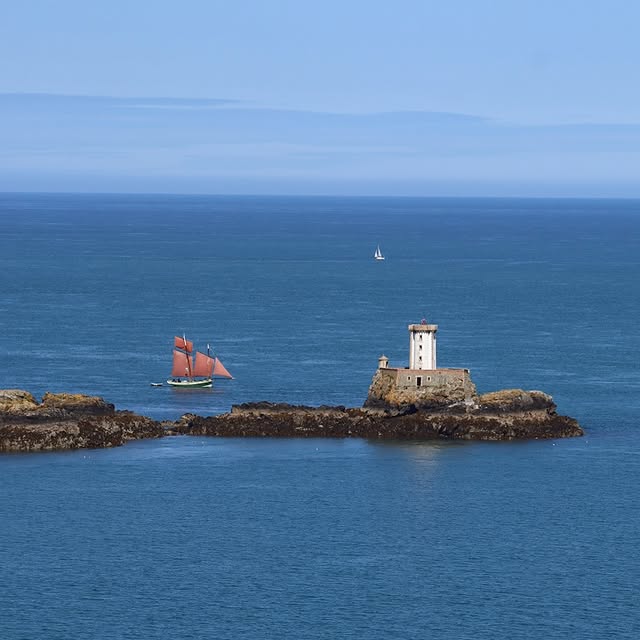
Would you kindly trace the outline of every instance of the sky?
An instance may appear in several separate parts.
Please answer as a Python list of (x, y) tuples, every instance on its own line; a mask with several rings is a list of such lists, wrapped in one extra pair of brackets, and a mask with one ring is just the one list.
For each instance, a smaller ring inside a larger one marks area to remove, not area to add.
[(68, 191), (281, 194), (565, 196), (640, 197), (640, 85), (636, 78), (640, 60), (640, 4), (632, 0), (472, 0), (320, 1), (114, 0), (102, 3), (71, 0), (31, 0), (25, 3), (6, 3), (0, 10), (0, 191)]

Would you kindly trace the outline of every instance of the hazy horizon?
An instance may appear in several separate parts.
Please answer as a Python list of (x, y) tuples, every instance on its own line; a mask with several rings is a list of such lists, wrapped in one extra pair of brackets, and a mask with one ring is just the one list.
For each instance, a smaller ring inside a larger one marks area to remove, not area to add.
[(511, 195), (428, 195), (382, 194), (376, 195), (366, 194), (274, 193), (232, 193), (196, 192), (151, 191), (20, 191), (0, 190), (0, 196), (64, 196), (151, 197), (220, 198), (275, 199), (279, 198), (304, 199), (345, 199), (376, 200), (380, 199), (442, 201), (488, 200), (495, 201), (574, 201), (578, 202), (597, 201), (626, 201), (633, 202), (640, 201), (640, 196), (585, 196)]
[(119, 0), (106, 6), (63, 0), (55, 5), (44, 2), (37, 12), (16, 4), (0, 28), (0, 55), (6, 61), (0, 84), (0, 192), (173, 193), (259, 195), (378, 195), (500, 197), (640, 197), (640, 87), (633, 81), (640, 52), (634, 28), (640, 18), (640, 6), (614, 0), (608, 3), (568, 1), (562, 3), (497, 1), (487, 8), (467, 0), (443, 4), (434, 1), (404, 0), (391, 7), (371, 5), (360, 0), (344, 5), (334, 0), (317, 7), (285, 2), (272, 6), (249, 0), (238, 5), (188, 0), (177, 9), (169, 2), (127, 4)]

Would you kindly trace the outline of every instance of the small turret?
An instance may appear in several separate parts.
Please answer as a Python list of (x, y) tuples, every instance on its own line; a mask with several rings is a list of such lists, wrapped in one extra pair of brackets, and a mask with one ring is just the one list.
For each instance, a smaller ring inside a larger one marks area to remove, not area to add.
[(378, 360), (379, 363), (378, 366), (379, 369), (387, 369), (389, 364), (389, 359), (385, 355), (381, 355)]

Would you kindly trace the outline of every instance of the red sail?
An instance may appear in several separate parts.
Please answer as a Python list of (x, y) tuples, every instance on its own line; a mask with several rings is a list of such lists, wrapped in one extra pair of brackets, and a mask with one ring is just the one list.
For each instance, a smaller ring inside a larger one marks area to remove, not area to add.
[(175, 377), (191, 377), (192, 375), (193, 365), (192, 358), (181, 352), (174, 349), (173, 354), (173, 366), (171, 375)]
[(222, 377), (232, 379), (233, 377), (227, 370), (218, 358), (215, 358), (215, 364), (213, 370), (213, 375)]
[(182, 337), (176, 336), (174, 339), (174, 346), (185, 351), (189, 354), (193, 352), (193, 342)]
[(214, 362), (212, 358), (200, 352), (196, 352), (194, 374), (196, 376), (200, 376), (210, 378), (212, 374), (214, 366)]

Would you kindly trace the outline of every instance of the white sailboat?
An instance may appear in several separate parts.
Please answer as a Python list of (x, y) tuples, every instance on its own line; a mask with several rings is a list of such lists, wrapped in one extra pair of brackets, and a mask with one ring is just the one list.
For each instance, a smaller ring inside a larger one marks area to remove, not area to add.
[(374, 259), (377, 260), (385, 260), (385, 259), (380, 249), (380, 246), (378, 245), (374, 254)]

